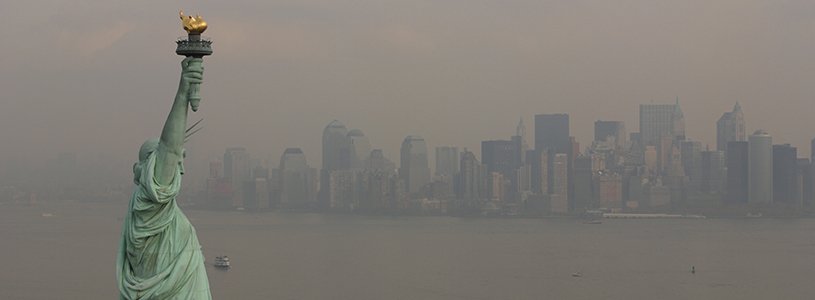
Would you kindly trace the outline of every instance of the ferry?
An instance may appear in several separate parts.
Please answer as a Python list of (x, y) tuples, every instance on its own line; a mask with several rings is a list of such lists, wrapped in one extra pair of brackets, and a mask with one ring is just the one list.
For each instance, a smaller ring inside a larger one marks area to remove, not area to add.
[(225, 268), (229, 268), (230, 267), (230, 263), (228, 257), (226, 256), (219, 256), (215, 258), (215, 267)]

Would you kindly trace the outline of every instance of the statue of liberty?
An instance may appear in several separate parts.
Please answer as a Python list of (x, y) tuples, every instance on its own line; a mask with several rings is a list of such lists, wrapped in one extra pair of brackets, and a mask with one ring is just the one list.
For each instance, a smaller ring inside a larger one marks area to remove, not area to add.
[[(176, 204), (175, 198), (179, 192), (185, 152), (183, 144), (189, 130), (185, 130), (188, 112), (192, 100), (201, 99), (196, 95), (197, 87), (202, 81), (201, 57), (187, 56), (182, 63), (182, 72), (178, 90), (160, 137), (147, 140), (139, 149), (139, 162), (134, 165), (134, 182), (138, 186), (131, 198), (127, 214), (124, 219), (120, 246), (117, 258), (116, 277), (120, 293), (120, 299), (160, 299), (209, 300), (211, 296), (201, 248), (194, 228)], [(197, 102), (193, 108), (197, 110)]]

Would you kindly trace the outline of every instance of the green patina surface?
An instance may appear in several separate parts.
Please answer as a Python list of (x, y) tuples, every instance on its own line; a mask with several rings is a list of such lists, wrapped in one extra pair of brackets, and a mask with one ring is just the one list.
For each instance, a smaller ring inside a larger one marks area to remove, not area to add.
[(139, 152), (139, 162), (134, 165), (134, 181), (138, 187), (131, 198), (128, 211), (123, 223), (122, 236), (117, 261), (117, 280), (120, 292), (120, 299), (211, 299), (210, 291), (201, 248), (194, 228), (181, 210), (177, 207), (175, 199), (180, 189), (184, 155), (183, 145), (188, 111), (190, 86), (201, 84), (203, 71), (200, 58), (187, 57), (182, 63), (182, 73), (178, 91), (160, 137), (149, 140), (143, 144)]

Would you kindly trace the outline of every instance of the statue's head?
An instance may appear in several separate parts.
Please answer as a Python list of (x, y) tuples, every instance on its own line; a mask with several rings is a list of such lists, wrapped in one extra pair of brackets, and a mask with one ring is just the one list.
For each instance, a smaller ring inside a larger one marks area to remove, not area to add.
[[(139, 153), (139, 162), (135, 163), (133, 168), (134, 176), (134, 182), (139, 186), (139, 178), (141, 177), (142, 169), (146, 159), (154, 152), (158, 149), (160, 139), (158, 137), (152, 138), (144, 142), (140, 148)], [(185, 169), (183, 165), (183, 161), (186, 156), (186, 150), (182, 148), (181, 156), (178, 161), (178, 169), (181, 175), (185, 174)]]
[(143, 143), (139, 151), (139, 161), (143, 161), (144, 160), (153, 152), (158, 148), (158, 146), (160, 139), (157, 137), (149, 139)]

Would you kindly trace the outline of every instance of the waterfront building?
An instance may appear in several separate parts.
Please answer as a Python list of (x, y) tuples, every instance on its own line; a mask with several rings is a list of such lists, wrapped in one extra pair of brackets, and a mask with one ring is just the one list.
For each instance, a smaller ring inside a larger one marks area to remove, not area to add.
[(616, 149), (620, 147), (625, 147), (627, 144), (627, 135), (623, 121), (603, 121), (599, 120), (594, 122), (594, 141), (601, 142), (610, 141), (609, 137), (614, 139), (614, 145), (613, 149), (617, 150)]
[(727, 143), (733, 141), (747, 141), (747, 138), (745, 126), (744, 115), (738, 102), (736, 102), (733, 111), (724, 113), (721, 118), (717, 122), (717, 151), (727, 151)]
[(243, 194), (243, 207), (248, 210), (255, 210), (253, 211), (268, 209), (270, 206), (270, 198), (267, 178), (251, 178), (243, 181), (243, 186), (242, 190)]
[(725, 203), (731, 205), (743, 204), (748, 203), (748, 181), (749, 168), (748, 141), (730, 141), (726, 147), (727, 151), (725, 156), (726, 160), (727, 174), (727, 195)]
[(490, 141), (482, 141), (482, 158), (481, 163), (487, 166), (487, 171), (491, 173), (494, 172), (499, 172), (506, 179), (515, 182), (515, 173), (520, 165), (515, 165), (519, 162), (516, 158), (517, 152), (515, 148), (516, 144), (511, 141), (503, 140), (492, 140)]
[(469, 151), (464, 151), (460, 160), (460, 171), (458, 177), (459, 182), (458, 198), (462, 200), (476, 200), (480, 199), (479, 192), (479, 176), (478, 172), (479, 168), (479, 163), (474, 154)]
[(418, 196), (421, 190), (426, 184), (430, 183), (430, 169), (428, 165), (427, 148), (425, 141), (421, 136), (415, 135), (408, 135), (402, 143), (400, 160), (399, 177), (405, 180), (408, 192), (411, 197)]
[(567, 153), (571, 152), (571, 141), (569, 133), (569, 114), (540, 114), (535, 116), (535, 150), (541, 150), (549, 148), (553, 148), (556, 153)]
[(599, 175), (599, 200), (600, 206), (611, 209), (620, 208), (624, 208), (622, 194), (622, 176), (619, 174), (611, 174), (603, 174)]
[(440, 176), (446, 174), (453, 175), (458, 173), (459, 167), (459, 153), (457, 147), (447, 146), (440, 147), (436, 147), (435, 150), (436, 154), (435, 167), (435, 175)]
[(316, 205), (317, 187), (316, 168), (312, 168), (308, 166), (305, 154), (300, 148), (287, 148), (281, 156), (278, 170), (277, 171), (278, 176), (276, 189), (279, 208), (288, 209), (299, 209), (308, 208)]
[(365, 166), (365, 170), (380, 171), (387, 173), (389, 176), (397, 174), (397, 168), (395, 164), (391, 161), (385, 157), (383, 151), (380, 149), (373, 149), (369, 155), (366, 159)]
[(516, 154), (516, 165), (520, 166), (527, 163), (526, 160), (526, 154), (529, 150), (529, 146), (526, 139), (526, 128), (521, 117), (519, 124), (516, 128), (516, 135), (511, 137), (511, 141), (515, 144)]
[(702, 169), (701, 147), (701, 143), (697, 141), (683, 141), (680, 143), (681, 161), (683, 170), (688, 179), (686, 186), (688, 197), (692, 197), (693, 194), (701, 193)]
[(773, 155), (772, 138), (765, 130), (757, 130), (753, 135), (748, 136), (748, 203), (773, 203)]
[(238, 147), (227, 148), (225, 152), (223, 161), (224, 167), (224, 176), (230, 184), (232, 191), (232, 206), (242, 206), (242, 195), (243, 181), (247, 180), (251, 178), (250, 155), (244, 148)]
[(808, 158), (798, 158), (797, 163), (799, 171), (801, 175), (801, 203), (803, 207), (810, 208), (815, 204), (815, 164), (811, 163)]
[(679, 104), (679, 100), (677, 96), (672, 118), (673, 128), (672, 132), (675, 138), (675, 141), (682, 141), (686, 139), (685, 131), (685, 127), (684, 114)]
[(351, 150), (352, 146), (349, 138), (347, 129), (345, 125), (335, 119), (325, 127), (322, 136), (322, 165), (320, 173), (320, 193), (319, 198), (322, 204), (326, 207), (330, 207), (329, 191), (330, 181), (330, 173), (334, 171), (351, 169), (353, 161), (355, 157)]
[(552, 171), (552, 177), (551, 206), (551, 212), (564, 213), (569, 212), (568, 193), (568, 154), (555, 154), (551, 167)]
[(699, 173), (700, 177), (700, 192), (704, 194), (710, 193), (720, 195), (724, 195), (727, 190), (727, 170), (725, 158), (725, 153), (722, 151), (708, 151), (701, 151), (701, 169)]
[(639, 117), (639, 128), (643, 145), (643, 147), (651, 146), (658, 147), (662, 138), (662, 133), (673, 133), (674, 127), (673, 119), (675, 107), (677, 105), (659, 104), (642, 104), (638, 107), (640, 108)]
[(793, 147), (789, 144), (772, 145), (772, 162), (773, 184), (773, 202), (792, 204), (800, 207), (799, 199), (800, 195), (800, 190), (797, 153), (797, 148)]
[(349, 144), (349, 150), (351, 158), (350, 164), (352, 169), (364, 169), (365, 160), (371, 152), (370, 144), (368, 138), (363, 134), (361, 130), (357, 129), (353, 129), (348, 132), (346, 136), (347, 136)]

